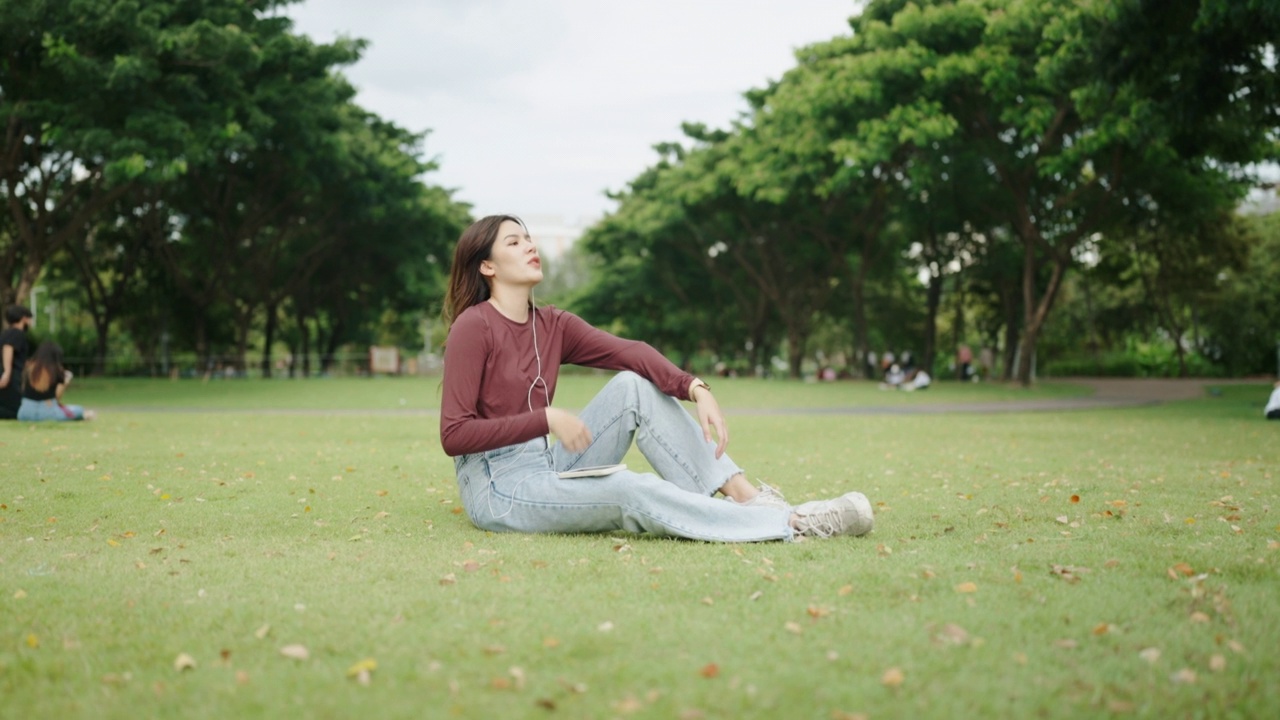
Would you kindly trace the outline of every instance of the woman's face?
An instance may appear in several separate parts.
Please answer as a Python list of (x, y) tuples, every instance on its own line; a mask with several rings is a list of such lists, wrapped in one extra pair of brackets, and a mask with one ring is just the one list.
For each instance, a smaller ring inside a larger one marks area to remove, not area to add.
[(491, 249), (489, 259), (482, 261), (480, 269), (482, 275), (491, 279), (496, 284), (533, 287), (544, 278), (537, 249), (531, 237), (519, 223), (507, 219), (500, 226), (495, 241)]

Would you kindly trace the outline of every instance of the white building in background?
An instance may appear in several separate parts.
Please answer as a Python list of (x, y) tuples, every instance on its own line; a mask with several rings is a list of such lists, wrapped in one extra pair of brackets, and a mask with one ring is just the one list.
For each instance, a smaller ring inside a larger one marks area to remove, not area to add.
[(564, 254), (598, 218), (590, 217), (567, 218), (563, 216), (547, 214), (521, 215), (542, 256), (554, 259)]

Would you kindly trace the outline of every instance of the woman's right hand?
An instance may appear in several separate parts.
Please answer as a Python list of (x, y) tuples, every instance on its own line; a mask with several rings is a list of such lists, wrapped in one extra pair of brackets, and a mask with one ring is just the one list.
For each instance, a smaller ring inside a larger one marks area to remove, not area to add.
[(548, 407), (545, 410), (549, 430), (569, 452), (579, 453), (587, 449), (591, 442), (592, 438), (590, 431), (587, 427), (576, 415), (558, 408)]

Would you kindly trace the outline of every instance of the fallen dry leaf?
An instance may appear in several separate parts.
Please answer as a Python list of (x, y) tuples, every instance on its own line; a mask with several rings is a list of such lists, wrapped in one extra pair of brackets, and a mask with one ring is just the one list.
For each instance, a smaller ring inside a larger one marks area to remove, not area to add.
[(853, 592), (853, 586), (850, 584), (846, 584), (840, 588), (836, 593), (840, 596), (847, 596)]
[(793, 621), (787, 621), (784, 626), (785, 630), (791, 633), (799, 635), (803, 633), (803, 628), (797, 623)]
[(612, 707), (617, 711), (624, 714), (632, 714), (638, 711), (644, 707), (642, 702), (633, 695), (629, 695), (622, 699), (612, 703)]
[(901, 669), (897, 667), (890, 667), (882, 674), (881, 683), (887, 687), (893, 689), (900, 687), (903, 683), (905, 679), (905, 675)]
[(1078, 645), (1078, 641), (1068, 638), (1066, 639), (1061, 639), (1054, 641), (1054, 645), (1059, 648), (1066, 649), (1075, 649)]
[(180, 653), (173, 662), (174, 669), (180, 672), (196, 668), (196, 662), (192, 656), (186, 653)]
[(1181, 562), (1174, 565), (1167, 570), (1168, 574), (1171, 579), (1178, 579), (1179, 575), (1190, 577), (1195, 574), (1194, 569), (1188, 564), (1184, 562)]
[(1189, 620), (1194, 623), (1210, 623), (1210, 617), (1205, 613), (1200, 611), (1196, 611), (1189, 616)]
[(1076, 583), (1081, 579), (1080, 574), (1087, 571), (1088, 568), (1053, 564), (1050, 569), (1052, 574), (1070, 583)]
[(1226, 658), (1221, 654), (1215, 654), (1210, 657), (1209, 664), (1210, 670), (1214, 672), (1221, 672), (1226, 669)]
[(438, 582), (443, 586), (452, 585), (456, 583), (457, 579), (455, 573), (448, 573), (440, 578)]
[(1160, 660), (1161, 652), (1158, 648), (1150, 647), (1139, 652), (1138, 654), (1140, 658), (1150, 664), (1154, 664)]
[(715, 663), (709, 663), (699, 670), (699, 675), (708, 679), (713, 679), (719, 676), (720, 671), (719, 666)]
[(270, 632), (271, 626), (268, 624), (263, 624), (254, 633), (255, 637), (259, 640), (265, 639)]
[(978, 588), (976, 584), (972, 582), (965, 582), (955, 586), (955, 591), (959, 593), (976, 593)]
[(1188, 668), (1184, 668), (1170, 675), (1170, 680), (1176, 684), (1193, 684), (1197, 682), (1197, 675), (1194, 670)]
[(1108, 623), (1101, 623), (1092, 628), (1092, 635), (1099, 636), (1107, 634), (1113, 629), (1113, 626)]
[(601, 632), (611, 632), (614, 628), (614, 624), (610, 621), (606, 621), (601, 623), (597, 626), (597, 630)]
[(962, 627), (953, 623), (946, 623), (933, 636), (934, 643), (945, 645), (962, 645), (968, 642), (970, 638), (969, 633)]
[(290, 644), (280, 648), (280, 654), (285, 657), (300, 661), (305, 661), (309, 659), (309, 653), (306, 647), (300, 644)]
[(356, 677), (362, 673), (372, 673), (377, 667), (377, 663), (375, 659), (371, 658), (366, 658), (361, 660), (349, 667), (346, 673), (347, 677), (351, 678)]
[(1070, 503), (1075, 504), (1080, 502), (1080, 496), (1074, 493), (1069, 499)]

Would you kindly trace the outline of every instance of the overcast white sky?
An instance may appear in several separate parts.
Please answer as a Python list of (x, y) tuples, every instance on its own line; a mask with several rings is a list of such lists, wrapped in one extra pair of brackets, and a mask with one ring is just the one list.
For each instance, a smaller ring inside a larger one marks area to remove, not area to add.
[(457, 190), (455, 198), (472, 203), (475, 216), (504, 212), (559, 215), (571, 222), (601, 215), (614, 206), (603, 191), (620, 189), (655, 160), (654, 143), (679, 139), (683, 120), (724, 127), (747, 107), (741, 94), (779, 77), (794, 64), (793, 49), (849, 33), (847, 18), (856, 11), (856, 0), (340, 0), (306, 0), (287, 9), (297, 31), (325, 43), (342, 34), (371, 41), (363, 59), (343, 72), (359, 90), (358, 104), (413, 131), (430, 130), (425, 152), (442, 166), (427, 181)]

